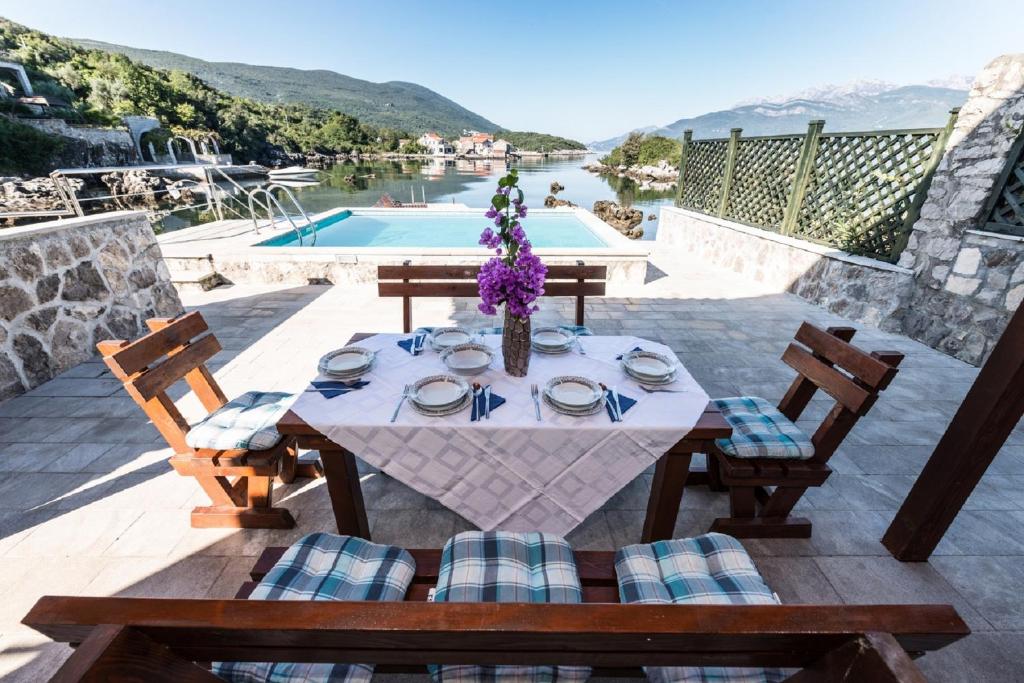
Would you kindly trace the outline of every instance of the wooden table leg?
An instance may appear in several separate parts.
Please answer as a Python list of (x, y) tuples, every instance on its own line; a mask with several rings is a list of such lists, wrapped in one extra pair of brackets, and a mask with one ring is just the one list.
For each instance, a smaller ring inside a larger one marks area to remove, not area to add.
[(650, 494), (641, 542), (646, 543), (672, 538), (692, 457), (692, 452), (670, 452), (662, 456), (658, 461)]
[(320, 456), (336, 522), (339, 533), (371, 540), (366, 512), (355, 457), (350, 451), (343, 449), (320, 449)]

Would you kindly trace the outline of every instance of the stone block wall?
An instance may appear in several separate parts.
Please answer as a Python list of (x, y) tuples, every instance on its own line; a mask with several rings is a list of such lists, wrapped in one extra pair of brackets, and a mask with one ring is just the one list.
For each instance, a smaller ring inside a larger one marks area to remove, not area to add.
[(96, 343), (105, 339), (137, 337), (146, 332), (145, 318), (179, 315), (183, 310), (150, 225), (143, 212), (119, 212), (0, 230), (0, 400), (23, 392), (96, 355)]
[(903, 333), (971, 363), (979, 364), (987, 355), (1024, 296), (1024, 239), (983, 232), (991, 201), (1014, 144), (1024, 129), (1024, 54), (999, 56), (979, 74), (959, 117), (900, 264), (913, 269), (917, 285), (908, 301), (903, 317)]

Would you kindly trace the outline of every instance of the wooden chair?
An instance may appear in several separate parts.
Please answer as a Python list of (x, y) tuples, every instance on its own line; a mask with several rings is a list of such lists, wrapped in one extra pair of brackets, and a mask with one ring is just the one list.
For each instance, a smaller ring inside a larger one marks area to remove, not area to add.
[[(716, 519), (710, 529), (738, 537), (776, 537), (805, 538), (811, 536), (811, 523), (805, 518), (789, 517), (791, 512), (808, 487), (822, 485), (832, 472), (827, 463), (859, 419), (867, 413), (897, 373), (903, 354), (891, 351), (865, 352), (849, 343), (856, 331), (851, 327), (831, 327), (825, 331), (805, 321), (794, 338), (781, 359), (799, 374), (778, 405), (778, 411), (793, 424), (797, 421), (819, 388), (835, 400), (835, 404), (810, 438), (814, 456), (807, 459), (735, 457), (721, 450), (722, 440), (718, 441), (708, 460), (710, 481), (729, 488), (731, 517)], [(770, 494), (765, 487), (776, 487)], [(738, 430), (734, 423), (734, 439)]]
[(272, 507), (273, 478), (288, 484), (298, 476), (319, 476), (319, 463), (299, 465), (293, 439), (282, 439), (272, 447), (262, 450), (233, 449), (219, 450), (190, 447), (186, 441), (190, 427), (166, 391), (181, 379), (185, 380), (207, 411), (215, 412), (229, 401), (204, 364), (222, 348), (199, 313), (193, 312), (175, 319), (151, 319), (146, 322), (152, 332), (133, 342), (114, 340), (99, 342), (98, 347), (112, 373), (123, 382), (128, 393), (140, 406), (175, 452), (168, 461), (180, 475), (194, 477), (212, 501), (212, 505), (193, 508), (190, 524), (195, 527), (292, 528), (296, 524), (288, 509)]
[(375, 673), (425, 673), (426, 664), (557, 664), (594, 666), (593, 675), (643, 677), (642, 666), (729, 666), (801, 668), (788, 682), (855, 681), (921, 683), (925, 679), (911, 659), (954, 642), (971, 632), (950, 605), (619, 605), (613, 551), (575, 552), (585, 604), (427, 603), (429, 590), (437, 583), (441, 550), (411, 550), (417, 572), (403, 602), (265, 601), (244, 599), (287, 549), (267, 548), (234, 600), (118, 598), (44, 596), (21, 622), (53, 639), (77, 647), (52, 681), (139, 680), (182, 683), (219, 681), (202, 662), (216, 661), (376, 663)]
[[(378, 296), (383, 297), (403, 297), (403, 330), (406, 334), (412, 331), (412, 297), (479, 297), (479, 292), (476, 278), (481, 266), (420, 265), (415, 267), (407, 260), (402, 266), (378, 266)], [(576, 298), (575, 325), (584, 326), (584, 301), (586, 296), (604, 296), (606, 288), (607, 268), (603, 266), (587, 266), (579, 260), (575, 266), (548, 266), (545, 296), (570, 296)]]

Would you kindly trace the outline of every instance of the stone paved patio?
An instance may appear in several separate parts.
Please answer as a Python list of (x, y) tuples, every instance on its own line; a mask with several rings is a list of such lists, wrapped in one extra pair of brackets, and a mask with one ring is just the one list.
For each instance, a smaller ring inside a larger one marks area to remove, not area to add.
[[(195, 483), (170, 471), (159, 435), (98, 360), (81, 365), (25, 395), (0, 404), (0, 586), (0, 673), (5, 680), (38, 681), (53, 672), (68, 652), (17, 623), (41, 594), (231, 597), (263, 546), (283, 545), (312, 530), (334, 528), (324, 481), (286, 487), (277, 497), (296, 515), (299, 527), (291, 531), (194, 530), (189, 527), (189, 509), (204, 498)], [(1019, 426), (930, 563), (903, 565), (890, 557), (878, 540), (976, 374), (976, 369), (908, 339), (862, 328), (856, 339), (870, 349), (895, 349), (908, 354), (900, 375), (831, 461), (836, 471), (823, 488), (811, 490), (799, 507), (815, 524), (813, 539), (746, 542), (767, 580), (786, 602), (952, 602), (975, 632), (967, 640), (919, 661), (929, 677), (935, 681), (1018, 681), (1024, 664), (1024, 432)], [(767, 294), (736, 276), (672, 258), (655, 256), (652, 281), (637, 291), (588, 303), (587, 321), (599, 334), (623, 331), (669, 344), (712, 396), (752, 393), (778, 400), (793, 375), (778, 359), (801, 320), (834, 325), (843, 320), (788, 294)], [(225, 287), (206, 293), (182, 293), (188, 307), (202, 311), (225, 348), (212, 365), (229, 395), (249, 389), (297, 390), (305, 384), (320, 354), (345, 342), (355, 331), (399, 331), (400, 302), (376, 300), (372, 294), (319, 286), (283, 288)], [(374, 540), (419, 547), (438, 546), (468, 523), (433, 501), (365, 467), (363, 483)], [(578, 548), (610, 549), (638, 540), (652, 475), (646, 472), (572, 533), (569, 539)], [(686, 491), (676, 531), (679, 536), (701, 533), (727, 509), (727, 496), (696, 487)], [(424, 324), (477, 318), (470, 301), (426, 300), (415, 305), (415, 320)], [(816, 400), (807, 416), (822, 417), (828, 404)], [(198, 405), (187, 395), (181, 400), (194, 417)], [(568, 301), (544, 315), (569, 314)]]

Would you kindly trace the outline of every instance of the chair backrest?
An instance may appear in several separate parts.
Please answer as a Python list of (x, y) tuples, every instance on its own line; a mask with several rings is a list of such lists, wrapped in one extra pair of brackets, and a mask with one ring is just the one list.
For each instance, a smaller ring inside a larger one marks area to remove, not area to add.
[(78, 646), (54, 681), (135, 680), (180, 682), (219, 681), (195, 662), (225, 661), (366, 663), (379, 665), (376, 672), (417, 672), (411, 668), (435, 663), (593, 665), (617, 674), (638, 675), (640, 666), (717, 666), (805, 668), (808, 676), (789, 679), (804, 681), (844, 680), (919, 683), (924, 679), (907, 654), (942, 648), (971, 632), (950, 605), (710, 605), (378, 602), (325, 601), (209, 600), (42, 596), (22, 622), (57, 641)]
[[(479, 297), (479, 292), (476, 278), (480, 270), (480, 265), (425, 265), (415, 266), (407, 261), (401, 266), (378, 266), (378, 294), (382, 297), (403, 297), (403, 331), (407, 333), (412, 330), (412, 308), (411, 301), (413, 297)], [(576, 265), (549, 265), (545, 286), (545, 296), (576, 296), (575, 325), (584, 325), (584, 296), (604, 296), (606, 288), (607, 268), (603, 266), (588, 266), (579, 260)]]
[(145, 321), (152, 332), (134, 341), (116, 340), (101, 341), (97, 346), (111, 372), (123, 382), (128, 393), (141, 407), (173, 449), (180, 454), (194, 451), (184, 441), (190, 426), (165, 392), (178, 381), (184, 379), (195, 393), (204, 407), (211, 412), (223, 406), (228, 400), (204, 364), (222, 348), (214, 335), (207, 334), (209, 327), (199, 312), (192, 312), (176, 318), (156, 318)]
[(874, 404), (880, 394), (896, 376), (903, 354), (893, 351), (865, 352), (850, 343), (856, 329), (848, 327), (830, 327), (826, 331), (805, 321), (795, 335), (795, 343), (790, 343), (781, 359), (799, 374), (779, 404), (780, 411), (795, 423), (819, 388), (837, 402), (811, 437), (816, 451), (812, 461), (823, 463), (829, 459), (860, 417), (866, 414)]

